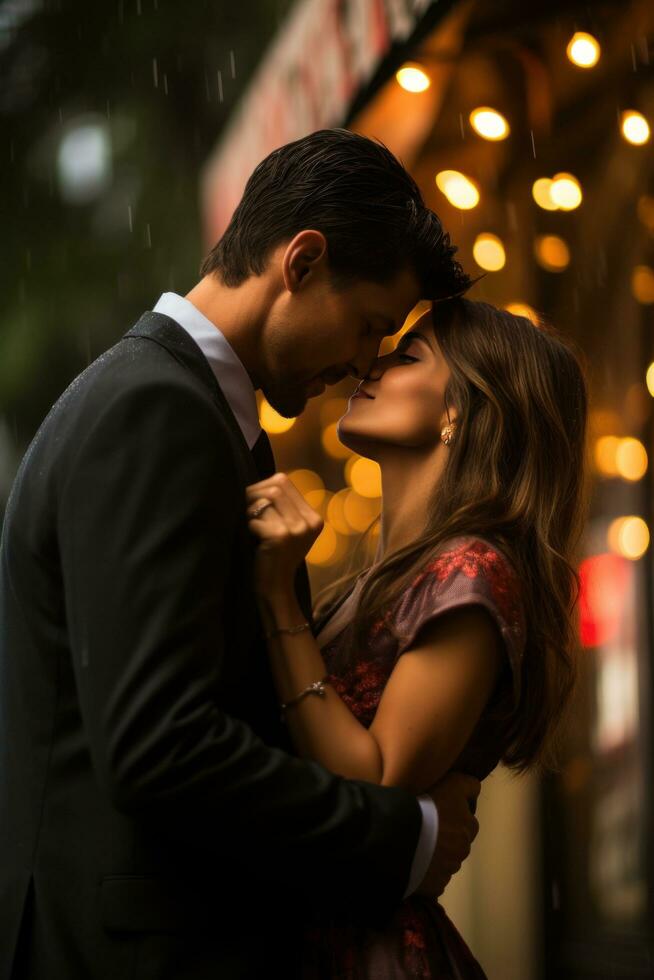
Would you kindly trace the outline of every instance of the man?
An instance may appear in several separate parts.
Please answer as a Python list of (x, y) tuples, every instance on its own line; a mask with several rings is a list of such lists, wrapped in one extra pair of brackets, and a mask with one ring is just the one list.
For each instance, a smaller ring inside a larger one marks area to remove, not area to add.
[[(403, 790), (341, 779), (316, 764), (293, 757), (279, 716), (251, 579), (255, 543), (247, 528), (245, 487), (275, 472), (270, 443), (258, 424), (255, 390), (259, 387), (281, 415), (296, 416), (324, 385), (367, 372), (383, 335), (394, 333), (420, 297), (457, 293), (468, 285), (436, 216), (426, 209), (414, 181), (383, 146), (345, 131), (331, 129), (277, 149), (255, 169), (227, 231), (203, 265), (201, 280), (185, 298), (168, 294), (71, 384), (47, 416), (21, 463), (7, 508), (0, 557), (0, 758), (2, 781), (0, 888), (0, 979), (157, 978), (292, 977), (297, 970), (292, 936), (305, 907), (325, 903), (379, 923), (414, 889), (436, 897), (467, 854), (478, 827), (472, 813), (479, 783), (456, 774), (419, 801)], [(303, 564), (297, 574), (298, 598), (311, 622), (309, 579)]]

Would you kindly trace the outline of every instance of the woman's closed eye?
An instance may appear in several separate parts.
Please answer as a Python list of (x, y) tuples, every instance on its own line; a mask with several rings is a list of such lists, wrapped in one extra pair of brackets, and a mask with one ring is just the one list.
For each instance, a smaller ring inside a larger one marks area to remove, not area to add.
[(403, 346), (405, 347), (400, 347), (396, 348), (395, 353), (398, 359), (406, 359), (410, 362), (419, 360), (418, 358), (405, 353), (408, 345)]

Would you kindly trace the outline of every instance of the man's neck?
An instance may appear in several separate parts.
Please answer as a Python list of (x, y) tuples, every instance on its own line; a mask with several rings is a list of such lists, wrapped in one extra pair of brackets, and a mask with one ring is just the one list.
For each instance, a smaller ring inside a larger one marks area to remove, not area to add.
[(225, 286), (214, 276), (208, 275), (199, 281), (184, 298), (190, 302), (221, 331), (245, 367), (255, 389), (260, 388), (258, 360), (257, 354), (262, 326), (261, 299), (256, 290), (250, 287), (250, 280), (241, 287), (230, 288)]

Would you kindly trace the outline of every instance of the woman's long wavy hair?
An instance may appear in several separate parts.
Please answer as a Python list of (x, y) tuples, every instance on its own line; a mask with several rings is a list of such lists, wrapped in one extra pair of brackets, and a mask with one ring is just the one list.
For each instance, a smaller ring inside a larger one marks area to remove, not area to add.
[[(420, 536), (380, 561), (370, 572), (362, 588), (356, 613), (346, 629), (344, 656), (354, 649), (364, 649), (371, 625), (384, 617), (393, 629), (388, 614), (404, 589), (448, 540), (460, 535), (480, 535), (495, 542), (512, 563), (522, 584), (527, 627), (520, 700), (504, 727), (503, 763), (520, 773), (536, 765), (554, 769), (559, 731), (575, 685), (577, 652), (576, 606), (579, 590), (578, 553), (587, 510), (587, 387), (581, 354), (552, 328), (479, 302), (458, 298), (433, 305), (435, 337), (452, 373), (444, 396), (451, 415), (457, 419), (456, 433), (440, 478), (435, 485), (425, 527)], [(324, 616), (360, 572), (348, 573), (321, 591), (315, 602), (315, 621)]]

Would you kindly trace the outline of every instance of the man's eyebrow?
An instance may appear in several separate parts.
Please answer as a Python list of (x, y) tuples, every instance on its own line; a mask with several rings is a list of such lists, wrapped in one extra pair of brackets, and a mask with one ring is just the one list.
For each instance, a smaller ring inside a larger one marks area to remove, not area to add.
[(389, 336), (397, 333), (400, 328), (397, 326), (392, 318), (384, 314), (376, 313), (372, 315), (383, 322), (387, 328)]

